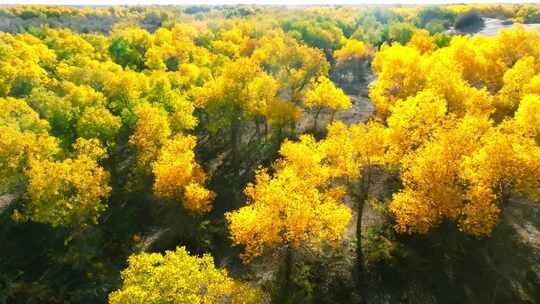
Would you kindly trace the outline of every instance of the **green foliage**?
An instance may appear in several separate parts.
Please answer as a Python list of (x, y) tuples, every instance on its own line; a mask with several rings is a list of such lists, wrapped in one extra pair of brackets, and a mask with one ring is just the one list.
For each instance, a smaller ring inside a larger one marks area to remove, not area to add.
[(391, 10), (379, 8), (375, 8), (371, 9), (368, 9), (360, 13), (356, 20), (356, 29), (350, 37), (374, 45), (378, 46), (389, 40), (388, 33), (390, 24), (403, 21), (403, 17)]
[(484, 23), (480, 13), (476, 10), (472, 10), (457, 17), (455, 21), (454, 27), (458, 30), (464, 32), (473, 33), (479, 31), (483, 27)]
[(441, 25), (445, 28), (449, 28), (453, 24), (456, 17), (456, 13), (446, 8), (439, 6), (427, 6), (419, 11), (416, 15), (416, 26), (428, 29), (428, 24), (436, 22)]
[(433, 36), (433, 41), (437, 46), (437, 47), (441, 48), (445, 47), (449, 45), (451, 41), (451, 36), (445, 33), (438, 33)]
[(416, 29), (413, 25), (409, 24), (410, 23), (398, 22), (400, 23), (395, 23), (390, 26), (389, 31), (389, 37), (391, 41), (401, 43), (399, 44), (405, 45), (412, 37)]
[(139, 52), (125, 37), (121, 37), (113, 40), (109, 49), (110, 52), (116, 62), (124, 67), (130, 67), (136, 70), (142, 70), (144, 63), (143, 58), (143, 54), (139, 53)]

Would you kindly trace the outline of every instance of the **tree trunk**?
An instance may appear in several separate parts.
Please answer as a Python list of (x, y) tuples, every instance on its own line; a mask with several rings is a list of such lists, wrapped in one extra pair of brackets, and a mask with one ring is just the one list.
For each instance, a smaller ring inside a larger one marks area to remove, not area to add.
[(371, 181), (371, 167), (369, 161), (365, 166), (362, 178), (360, 182), (360, 192), (357, 197), (357, 211), (356, 234), (357, 243), (356, 252), (356, 268), (355, 266), (357, 272), (356, 277), (357, 288), (360, 293), (361, 297), (365, 296), (364, 264), (364, 260), (362, 246), (362, 223), (364, 208), (368, 198), (370, 185)]
[(367, 198), (367, 194), (362, 190), (362, 193), (359, 195), (357, 203), (357, 210), (356, 233), (356, 238), (357, 242), (356, 251), (356, 269), (357, 273), (356, 277), (359, 290), (363, 293), (363, 286), (364, 284), (363, 279), (364, 269), (363, 265), (364, 261), (363, 259), (362, 240), (362, 221), (365, 202)]
[(268, 123), (265, 119), (264, 126), (264, 139), (265, 143), (267, 142), (268, 138), (268, 130), (269, 128)]
[(235, 179), (237, 178), (239, 174), (238, 153), (239, 140), (240, 132), (240, 123), (238, 119), (236, 118), (235, 117), (231, 123), (231, 136), (230, 140), (231, 150), (231, 161), (232, 163), (233, 175)]
[(286, 303), (290, 295), (292, 288), (292, 274), (293, 258), (293, 254), (292, 250), (288, 244), (285, 250), (285, 258), (283, 268), (283, 278), (279, 294), (279, 303)]
[(261, 141), (261, 122), (259, 117), (257, 116), (255, 119), (255, 124), (256, 132), (257, 142), (260, 143)]
[(318, 118), (322, 109), (323, 108), (319, 108), (315, 113), (314, 117), (313, 132), (315, 133), (317, 132), (318, 124)]

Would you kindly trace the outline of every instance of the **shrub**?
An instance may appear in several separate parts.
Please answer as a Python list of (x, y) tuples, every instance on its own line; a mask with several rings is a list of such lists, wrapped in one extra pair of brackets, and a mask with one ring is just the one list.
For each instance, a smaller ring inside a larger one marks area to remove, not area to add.
[(472, 10), (459, 16), (456, 20), (454, 27), (458, 30), (462, 32), (466, 32), (471, 33), (479, 31), (484, 25), (484, 21), (480, 13), (476, 10)]

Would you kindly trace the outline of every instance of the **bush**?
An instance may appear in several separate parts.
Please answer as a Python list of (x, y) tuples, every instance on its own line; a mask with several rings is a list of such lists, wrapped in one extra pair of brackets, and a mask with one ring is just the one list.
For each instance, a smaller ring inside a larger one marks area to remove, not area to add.
[(437, 6), (428, 6), (419, 11), (417, 15), (416, 25), (427, 29), (427, 25), (431, 22), (436, 22), (442, 24), (446, 28), (450, 27), (454, 22), (456, 17), (456, 13), (448, 9)]
[(406, 23), (398, 22), (400, 23), (395, 23), (390, 26), (389, 32), (389, 36), (390, 40), (394, 42), (398, 42), (403, 45), (404, 45), (410, 40), (416, 29), (412, 24)]
[(445, 26), (443, 22), (439, 20), (434, 20), (427, 23), (424, 28), (432, 35), (443, 32), (449, 27)]
[(457, 18), (454, 26), (456, 30), (463, 32), (471, 33), (479, 31), (484, 25), (484, 20), (480, 14), (477, 10), (473, 10), (468, 12), (461, 15)]
[(450, 44), (451, 38), (447, 33), (441, 32), (442, 33), (438, 33), (433, 36), (433, 40), (439, 49), (440, 48), (448, 46)]

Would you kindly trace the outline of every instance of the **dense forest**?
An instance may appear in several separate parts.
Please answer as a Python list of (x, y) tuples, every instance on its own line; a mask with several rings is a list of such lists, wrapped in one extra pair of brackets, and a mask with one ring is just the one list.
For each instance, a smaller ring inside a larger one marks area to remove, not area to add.
[[(172, 303), (540, 303), (540, 31), (531, 28), (531, 23), (540, 23), (540, 5), (479, 5), (429, 6), (120, 6), (116, 7), (0, 6), (0, 303), (109, 303), (113, 304)], [(491, 18), (509, 26), (493, 37), (477, 34)]]

